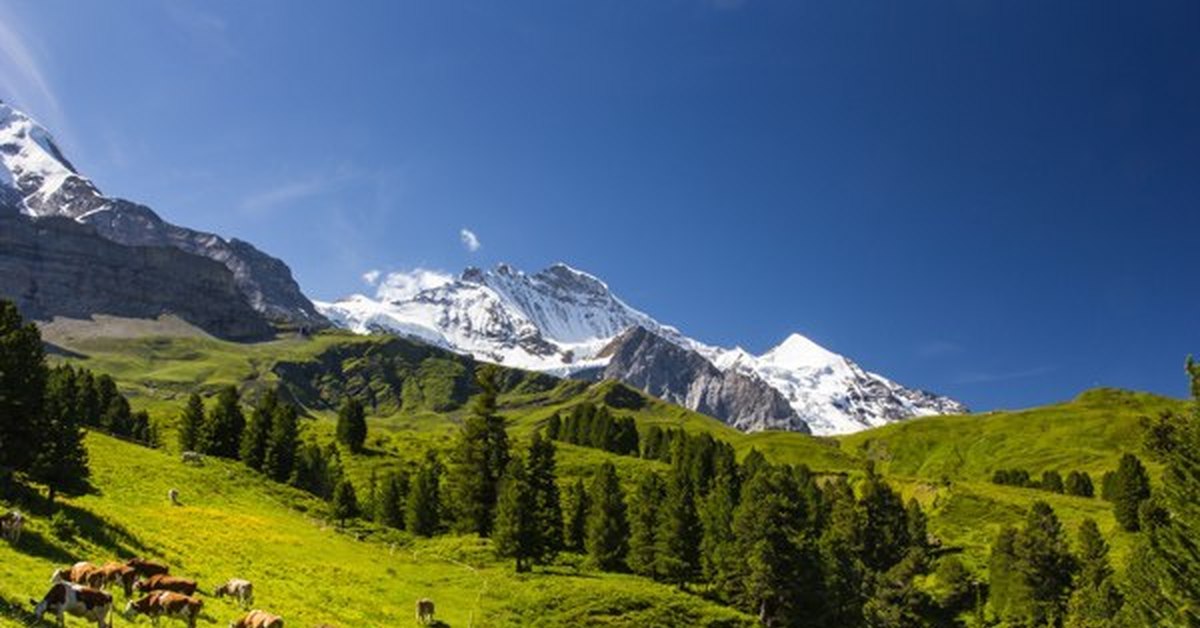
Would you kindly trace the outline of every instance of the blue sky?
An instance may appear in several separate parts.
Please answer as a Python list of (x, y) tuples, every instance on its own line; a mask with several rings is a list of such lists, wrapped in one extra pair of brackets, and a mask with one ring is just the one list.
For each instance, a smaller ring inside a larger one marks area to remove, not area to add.
[[(13, 101), (52, 128), (74, 160), (105, 192), (147, 203), (172, 221), (249, 240), (287, 261), (310, 297), (328, 299), (367, 289), (362, 273), (421, 267), (451, 270), (506, 261), (533, 271), (559, 259), (602, 276), (627, 301), (702, 340), (762, 351), (795, 330), (901, 382), (953, 395), (982, 410), (1062, 400), (1098, 383), (1184, 395), (1183, 358), (1200, 345), (1200, 4), (1193, 2), (919, 2), (675, 0), (548, 2), (127, 2), (107, 4), (44, 0), (0, 3), (0, 97)], [(464, 227), (479, 238), (473, 252), (459, 238)]]

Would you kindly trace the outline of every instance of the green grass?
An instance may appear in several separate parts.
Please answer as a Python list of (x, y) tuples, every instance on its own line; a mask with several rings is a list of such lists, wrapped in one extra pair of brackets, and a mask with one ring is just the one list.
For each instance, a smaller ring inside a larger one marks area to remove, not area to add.
[[(0, 626), (26, 626), (25, 600), (44, 594), (53, 568), (79, 560), (102, 562), (137, 554), (161, 558), (171, 565), (172, 573), (196, 579), (206, 592), (228, 577), (245, 577), (255, 582), (257, 605), (283, 615), (290, 626), (306, 626), (324, 622), (347, 627), (410, 625), (415, 600), (428, 596), (436, 601), (439, 619), (453, 626), (579, 625), (590, 626), (705, 625), (751, 625), (746, 617), (692, 595), (633, 576), (591, 572), (569, 559), (546, 570), (516, 576), (508, 563), (495, 560), (488, 542), (474, 537), (442, 537), (424, 541), (368, 527), (341, 533), (322, 516), (325, 506), (291, 489), (275, 485), (234, 463), (211, 460), (201, 469), (182, 465), (172, 456), (92, 433), (87, 440), (93, 471), (94, 493), (63, 500), (63, 505), (84, 531), (76, 541), (62, 542), (50, 536), (46, 514), (35, 512), (17, 548), (0, 543)], [(240, 612), (229, 602), (205, 597), (205, 624), (222, 626)], [(168, 505), (165, 492), (173, 487), (180, 489), (183, 507)]]

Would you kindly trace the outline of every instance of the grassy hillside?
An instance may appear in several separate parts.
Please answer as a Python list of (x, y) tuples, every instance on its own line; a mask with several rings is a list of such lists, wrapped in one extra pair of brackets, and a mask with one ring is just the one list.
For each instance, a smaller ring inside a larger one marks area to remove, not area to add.
[[(416, 599), (428, 596), (436, 601), (439, 619), (452, 626), (567, 625), (599, 626), (694, 625), (750, 625), (747, 617), (671, 588), (631, 576), (594, 572), (576, 567), (570, 559), (550, 569), (553, 573), (514, 574), (510, 564), (495, 561), (487, 544), (474, 537), (445, 537), (417, 542), (400, 533), (358, 527), (353, 534), (339, 532), (323, 520), (324, 505), (295, 491), (270, 483), (235, 463), (212, 460), (201, 469), (181, 465), (174, 456), (95, 434), (88, 436), (95, 491), (64, 501), (64, 508), (83, 530), (77, 540), (64, 542), (53, 537), (43, 513), (35, 513), (17, 549), (0, 543), (0, 626), (29, 626), (25, 600), (43, 594), (54, 567), (84, 559), (98, 562), (136, 555), (160, 557), (172, 565), (172, 573), (195, 578), (206, 592), (228, 577), (246, 577), (256, 584), (257, 605), (285, 615), (289, 626), (309, 626), (324, 622), (347, 627), (409, 625)], [(239, 614), (235, 606), (225, 601), (206, 598), (206, 625), (222, 625)], [(165, 492), (174, 486), (182, 492), (182, 507), (169, 506)]]
[[(1182, 408), (1184, 402), (1147, 394), (1105, 389), (1090, 391), (1069, 402), (1019, 411), (911, 420), (839, 438), (819, 438), (793, 433), (742, 434), (711, 418), (648, 397), (613, 382), (590, 384), (509, 370), (500, 404), (517, 447), (549, 416), (580, 403), (602, 403), (636, 418), (640, 427), (659, 425), (709, 433), (732, 444), (740, 456), (755, 448), (777, 463), (806, 464), (818, 472), (857, 475), (869, 459), (906, 495), (920, 500), (930, 515), (930, 529), (976, 573), (982, 573), (991, 541), (1002, 525), (1021, 523), (1031, 502), (1038, 499), (1049, 501), (1072, 534), (1084, 517), (1095, 519), (1111, 544), (1118, 565), (1128, 553), (1132, 537), (1117, 530), (1108, 502), (989, 483), (995, 469), (1020, 468), (1036, 476), (1045, 470), (1090, 472), (1098, 489), (1101, 473), (1115, 468), (1121, 454), (1140, 449), (1139, 419)], [(342, 454), (348, 473), (360, 488), (373, 471), (413, 463), (429, 448), (447, 448), (462, 418), (463, 404), (473, 391), (469, 376), (475, 364), (470, 359), (398, 339), (329, 333), (310, 338), (286, 338), (250, 346), (191, 336), (119, 338), (83, 335), (54, 339), (73, 362), (113, 375), (137, 406), (149, 409), (168, 430), (187, 392), (212, 390), (218, 385), (235, 384), (251, 395), (265, 385), (282, 385), (308, 412), (305, 430), (308, 438), (332, 440), (334, 407), (344, 394), (368, 401), (370, 432), (365, 455)], [(589, 476), (600, 462), (611, 459), (626, 480), (646, 470), (666, 470), (663, 464), (560, 443), (559, 474), (561, 482)], [(556, 586), (552, 578), (508, 590), (518, 608), (493, 611), (507, 619), (546, 601)], [(596, 575), (610, 587), (615, 600), (596, 596), (594, 604), (626, 606), (620, 587), (638, 588), (642, 580)], [(429, 543), (440, 552), (483, 556), (477, 541), (450, 538)], [(449, 578), (447, 587), (468, 586), (447, 563), (438, 563), (437, 576)], [(305, 504), (292, 502), (292, 512), (281, 506), (279, 516), (316, 525), (294, 509)], [(81, 498), (106, 510), (106, 495)], [(155, 505), (166, 484), (149, 490)], [(261, 485), (246, 494), (248, 500), (265, 488)], [(325, 543), (325, 535), (304, 542)], [(334, 534), (331, 543), (349, 542)], [(367, 562), (378, 550), (364, 552)], [(214, 517), (226, 507), (214, 506)]]

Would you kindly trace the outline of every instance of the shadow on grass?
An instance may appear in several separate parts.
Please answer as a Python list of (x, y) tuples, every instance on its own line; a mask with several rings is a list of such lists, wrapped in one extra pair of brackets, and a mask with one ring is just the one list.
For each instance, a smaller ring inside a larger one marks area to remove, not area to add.
[(75, 563), (75, 556), (53, 543), (36, 531), (26, 529), (22, 533), (18, 542), (12, 546), (16, 551), (50, 561), (60, 565)]
[(92, 512), (72, 505), (62, 504), (59, 506), (78, 527), (81, 536), (96, 545), (106, 549), (119, 556), (130, 557), (141, 555), (159, 555), (154, 549), (141, 541), (137, 536), (121, 525), (108, 521)]
[[(10, 618), (26, 626), (50, 626), (54, 623), (44, 620), (39, 622), (36, 618), (32, 610), (32, 606), (26, 602), (15, 601), (6, 597), (0, 596), (0, 617)], [(45, 590), (38, 594), (44, 594)]]

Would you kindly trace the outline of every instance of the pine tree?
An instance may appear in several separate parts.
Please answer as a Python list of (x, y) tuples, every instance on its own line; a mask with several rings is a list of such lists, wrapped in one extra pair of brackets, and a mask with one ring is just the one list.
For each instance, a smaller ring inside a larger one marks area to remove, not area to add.
[(275, 390), (268, 390), (258, 401), (252, 410), (241, 440), (239, 451), (239, 456), (245, 465), (255, 470), (262, 471), (268, 442), (272, 427), (272, 421), (279, 402)]
[(859, 502), (863, 532), (861, 536), (862, 546), (862, 562), (870, 569), (877, 572), (885, 572), (900, 561), (910, 544), (906, 509), (900, 497), (875, 470), (873, 465), (868, 464)]
[(556, 412), (547, 419), (546, 430), (546, 438), (553, 440), (559, 440), (560, 434), (562, 427), (562, 420), (558, 413)]
[(534, 500), (534, 516), (536, 524), (536, 549), (533, 557), (540, 562), (549, 562), (564, 547), (564, 522), (561, 501), (556, 474), (556, 448), (551, 440), (542, 436), (540, 432), (535, 432), (530, 445), (528, 459), (528, 479)]
[(226, 386), (219, 392), (215, 405), (210, 409), (203, 432), (204, 453), (229, 458), (236, 458), (239, 452), (242, 431), (245, 426), (245, 420), (239, 405), (237, 389), (232, 386)]
[(362, 452), (367, 435), (367, 427), (364, 408), (361, 402), (355, 398), (347, 396), (339, 409), (336, 427), (336, 436), (339, 442), (347, 446), (352, 452), (357, 453)]
[(5, 482), (8, 475), (14, 471), (27, 471), (39, 450), (40, 443), (44, 441), (42, 403), (48, 375), (40, 333), (34, 323), (25, 323), (13, 302), (0, 299), (0, 482)]
[(591, 506), (591, 502), (582, 479), (577, 479), (573, 485), (569, 486), (566, 497), (567, 509), (564, 528), (564, 539), (566, 548), (571, 551), (581, 553), (586, 552), (586, 539), (587, 521)]
[(988, 564), (989, 574), (989, 603), (994, 614), (1001, 619), (1011, 619), (1020, 616), (1022, 610), (1029, 607), (1033, 601), (1029, 585), (1022, 576), (1020, 559), (1017, 548), (1020, 532), (1015, 528), (1007, 525), (1000, 532), (993, 543)]
[(861, 515), (853, 490), (845, 480), (840, 478), (826, 485), (824, 491), (827, 519), (818, 543), (823, 571), (822, 589), (827, 599), (826, 626), (857, 626), (863, 622), (864, 584), (867, 579), (866, 567), (861, 563), (862, 547), (862, 529)]
[(1101, 499), (1111, 502), (1115, 499), (1116, 489), (1116, 480), (1117, 476), (1115, 471), (1106, 471), (1101, 478)]
[(615, 468), (611, 462), (604, 462), (593, 478), (588, 494), (591, 501), (586, 527), (586, 549), (591, 560), (600, 570), (613, 571), (624, 569), (628, 547), (627, 541), (629, 529), (624, 495), (617, 477)]
[(634, 494), (629, 505), (629, 550), (627, 561), (630, 570), (636, 574), (651, 577), (656, 576), (657, 550), (656, 539), (659, 529), (660, 508), (666, 494), (665, 485), (657, 473), (647, 472), (640, 477)]
[(802, 566), (807, 557), (798, 542), (802, 539), (796, 524), (807, 516), (798, 510), (794, 489), (788, 486), (790, 475), (779, 469), (763, 468), (748, 479), (743, 488), (741, 500), (734, 516), (737, 554), (743, 562), (739, 576), (738, 597), (739, 605), (748, 612), (755, 613), (763, 624), (771, 625), (781, 618), (792, 616), (805, 597), (803, 589), (809, 583)]
[(656, 538), (656, 572), (663, 580), (681, 586), (696, 579), (700, 573), (699, 553), (702, 532), (695, 504), (692, 480), (681, 469), (677, 469), (670, 478), (659, 518), (659, 526)]
[(405, 529), (404, 515), (409, 487), (409, 479), (407, 473), (401, 471), (390, 474), (382, 480), (377, 507), (375, 512), (376, 521), (382, 525), (398, 529)]
[(1085, 519), (1079, 528), (1079, 558), (1080, 568), (1074, 591), (1070, 599), (1066, 625), (1071, 628), (1115, 628), (1123, 600), (1113, 581), (1113, 573), (1108, 558), (1109, 549), (1093, 519)]
[(1041, 489), (1059, 494), (1064, 492), (1064, 484), (1061, 476), (1057, 471), (1047, 470), (1042, 473)]
[(352, 484), (347, 480), (344, 479), (337, 484), (333, 494), (333, 512), (334, 516), (338, 521), (340, 526), (344, 526), (346, 520), (355, 517), (359, 511), (359, 504)]
[(292, 404), (281, 402), (276, 405), (272, 414), (270, 431), (264, 454), (263, 472), (276, 481), (285, 482), (292, 476), (296, 463), (299, 434), (297, 411)]
[(442, 468), (434, 452), (428, 451), (423, 463), (414, 477), (407, 498), (405, 517), (405, 529), (416, 535), (428, 537), (436, 533), (440, 525), (442, 508), (440, 496), (440, 487)]
[[(1161, 416), (1146, 426), (1146, 447), (1162, 466), (1161, 487), (1149, 501), (1143, 528), (1126, 566), (1126, 604), (1131, 616), (1129, 624), (1153, 626), (1200, 626), (1200, 529), (1200, 424), (1200, 398), (1195, 398), (1192, 409), (1185, 414)], [(1200, 368), (1189, 358), (1187, 364), (1193, 395), (1200, 391)]]
[(47, 486), (49, 501), (53, 502), (58, 491), (76, 487), (88, 477), (89, 473), (87, 452), (83, 444), (83, 431), (75, 408), (76, 390), (74, 373), (68, 369), (57, 369), (48, 379), (42, 406), (44, 414), (40, 422), (41, 433), (29, 474), (32, 479)]
[(523, 572), (529, 570), (529, 563), (534, 557), (538, 549), (538, 522), (535, 515), (535, 498), (523, 463), (520, 458), (513, 458), (509, 463), (500, 483), (495, 522), (492, 538), (498, 556), (514, 559), (516, 572)]
[(1036, 500), (1031, 506), (1023, 530), (1012, 539), (1011, 556), (1015, 561), (1009, 566), (991, 564), (993, 596), (997, 593), (996, 579), (1000, 568), (1013, 569), (1015, 582), (1007, 583), (1008, 593), (1001, 617), (1019, 625), (1043, 626), (1049, 623), (1057, 625), (1063, 620), (1076, 566), (1066, 541), (1061, 524), (1049, 505)]
[(714, 482), (713, 488), (704, 499), (699, 508), (699, 517), (702, 531), (700, 552), (702, 577), (706, 581), (713, 584), (717, 590), (724, 590), (730, 587), (729, 579), (734, 577), (736, 558), (733, 547), (735, 539), (732, 527), (734, 511), (737, 505), (736, 488), (736, 469), (730, 472), (718, 475)]
[(498, 482), (509, 460), (509, 445), (503, 419), (496, 411), (499, 372), (494, 366), (484, 365), (477, 373), (477, 384), (481, 391), (472, 401), (469, 414), (458, 435), (452, 454), (449, 482), (456, 527), (459, 531), (487, 536), (491, 530), (496, 506)]
[(1094, 489), (1091, 478), (1086, 472), (1072, 471), (1068, 476), (1065, 483), (1065, 492), (1070, 495), (1086, 497), (1092, 497), (1094, 494)]
[(658, 426), (651, 426), (647, 428), (645, 438), (643, 439), (641, 457), (650, 460), (660, 460), (663, 432)]
[(1140, 527), (1138, 513), (1142, 502), (1150, 497), (1149, 475), (1141, 462), (1135, 455), (1126, 453), (1121, 459), (1114, 480), (1114, 492), (1113, 497), (1114, 515), (1122, 529), (1129, 531), (1138, 531)]
[(203, 402), (200, 396), (193, 392), (189, 397), (186, 405), (180, 416), (178, 424), (178, 442), (181, 451), (198, 451), (201, 447), (201, 438), (204, 427), (205, 413)]

